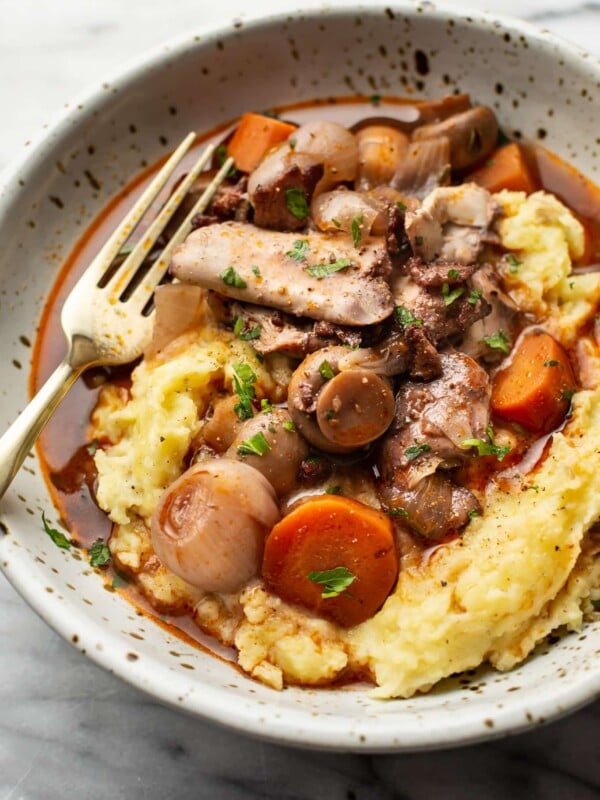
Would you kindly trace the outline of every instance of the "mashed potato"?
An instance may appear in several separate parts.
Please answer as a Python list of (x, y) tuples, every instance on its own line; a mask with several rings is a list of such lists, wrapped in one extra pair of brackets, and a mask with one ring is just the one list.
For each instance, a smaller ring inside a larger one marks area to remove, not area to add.
[[(435, 550), (425, 563), (402, 569), (395, 590), (375, 617), (348, 631), (286, 604), (255, 581), (236, 596), (205, 595), (169, 573), (152, 551), (147, 525), (162, 492), (184, 469), (186, 455), (201, 428), (203, 414), (219, 390), (230, 387), (232, 364), (250, 362), (258, 375), (258, 396), (271, 397), (277, 377), (257, 361), (252, 347), (208, 325), (177, 340), (161, 357), (145, 361), (133, 372), (130, 398), (108, 389), (93, 418), (97, 435), (108, 436), (114, 445), (95, 456), (99, 475), (98, 501), (117, 525), (109, 546), (118, 567), (132, 576), (155, 607), (162, 611), (194, 613), (195, 622), (227, 644), (236, 643), (241, 667), (254, 677), (278, 689), (287, 682), (318, 686), (345, 674), (370, 672), (378, 686), (373, 693), (380, 698), (406, 697), (429, 688), (445, 676), (488, 662), (505, 671), (524, 659), (541, 639), (557, 627), (579, 628), (591, 598), (600, 596), (600, 541), (591, 530), (600, 513), (597, 477), (600, 467), (600, 393), (591, 377), (574, 399), (573, 416), (563, 431), (554, 435), (547, 457), (536, 471), (508, 490), (499, 482), (488, 487), (484, 516), (471, 521), (461, 538)], [(505, 212), (497, 227), (504, 245), (514, 253), (519, 264), (505, 267), (506, 285), (521, 308), (531, 311), (562, 342), (569, 345), (600, 302), (599, 275), (571, 276), (572, 260), (583, 253), (584, 235), (580, 224), (556, 198), (540, 191), (532, 195), (504, 191), (497, 196)], [(590, 359), (599, 359), (596, 345), (587, 339)]]

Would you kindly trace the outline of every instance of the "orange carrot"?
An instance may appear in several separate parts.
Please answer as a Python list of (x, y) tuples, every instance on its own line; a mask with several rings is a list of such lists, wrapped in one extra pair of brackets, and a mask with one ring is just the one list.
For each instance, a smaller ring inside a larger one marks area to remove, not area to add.
[(243, 172), (252, 172), (263, 157), (271, 148), (287, 139), (297, 127), (293, 125), (270, 117), (254, 113), (244, 113), (241, 118), (240, 122), (227, 147), (227, 153), (234, 158), (235, 166)]
[(493, 193), (505, 189), (516, 191), (523, 191), (529, 194), (536, 190), (536, 186), (530, 170), (526, 162), (522, 148), (516, 143), (511, 143), (500, 148), (491, 154), (485, 165), (470, 175), (469, 179)]
[(395, 583), (398, 567), (393, 523), (386, 515), (357, 501), (334, 495), (323, 495), (309, 500), (299, 506), (277, 523), (266, 540), (263, 563), (263, 576), (266, 586), (288, 602), (298, 604), (345, 627), (354, 626), (371, 617), (382, 605)]
[(567, 355), (561, 345), (550, 335), (540, 330), (523, 336), (508, 366), (497, 373), (493, 381), (492, 396), (492, 409), (499, 417), (519, 424), (531, 431), (546, 433), (556, 428), (563, 419), (570, 405), (570, 400), (576, 385), (575, 377)]

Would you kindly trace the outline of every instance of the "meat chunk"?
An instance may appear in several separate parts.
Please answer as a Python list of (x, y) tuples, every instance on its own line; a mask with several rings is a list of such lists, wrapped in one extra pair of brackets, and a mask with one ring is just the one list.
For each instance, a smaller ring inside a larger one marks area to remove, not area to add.
[(440, 354), (442, 377), (428, 383), (406, 382), (399, 390), (396, 400), (395, 421), (383, 442), (378, 467), (385, 483), (393, 482), (398, 470), (407, 473), (409, 489), (426, 474), (431, 474), (440, 466), (455, 466), (469, 456), (469, 449), (461, 445), (466, 439), (485, 439), (489, 417), (491, 389), (488, 375), (475, 361), (461, 353), (451, 351)]
[[(477, 293), (473, 293), (471, 285), (467, 283), (452, 287), (448, 286), (444, 296), (444, 287), (440, 290), (435, 288), (427, 289), (412, 282), (408, 277), (395, 280), (394, 291), (395, 305), (407, 309), (410, 313), (424, 328), (430, 341), (435, 345), (457, 335), (463, 334), (473, 323), (490, 313), (490, 307), (486, 300)], [(454, 298), (451, 292), (461, 292)]]
[(476, 264), (465, 265), (458, 263), (452, 263), (444, 261), (439, 261), (428, 263), (423, 262), (420, 258), (412, 257), (405, 263), (405, 270), (418, 286), (440, 288), (445, 284), (451, 286), (462, 283), (471, 277), (480, 267)]
[(248, 187), (248, 197), (254, 209), (254, 224), (260, 227), (282, 231), (292, 231), (305, 228), (308, 211), (304, 216), (296, 207), (296, 214), (293, 210), (295, 207), (290, 199), (290, 192), (303, 200), (307, 210), (310, 205), (312, 195), (317, 184), (324, 174), (324, 166), (312, 155), (293, 152), (286, 142), (274, 152), (266, 156), (249, 178)]
[(297, 235), (263, 230), (248, 224), (228, 222), (194, 230), (184, 243), (175, 250), (171, 266), (171, 273), (183, 282), (200, 285), (230, 298), (278, 309), (290, 314), (350, 326), (371, 325), (389, 317), (393, 309), (391, 291), (387, 280), (391, 267), (383, 240), (372, 236), (357, 248), (349, 235), (311, 232), (302, 241), (302, 254), (298, 252)]
[(416, 211), (408, 211), (406, 215), (405, 227), (414, 254), (427, 263), (436, 259), (455, 262), (466, 265), (473, 264), (477, 259), (483, 242), (489, 235), (489, 228), (500, 211), (499, 205), (486, 190), (472, 183), (468, 183), (455, 187), (440, 187), (431, 192)]
[(429, 381), (440, 376), (442, 371), (439, 352), (431, 342), (423, 328), (416, 325), (411, 325), (406, 329), (405, 337), (409, 350), (410, 358), (408, 372), (411, 377)]

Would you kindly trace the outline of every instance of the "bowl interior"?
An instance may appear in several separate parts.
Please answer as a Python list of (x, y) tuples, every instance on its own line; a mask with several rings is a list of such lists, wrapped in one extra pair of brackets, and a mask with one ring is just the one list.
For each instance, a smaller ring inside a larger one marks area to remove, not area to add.
[[(597, 117), (600, 71), (596, 63), (569, 47), (517, 23), (508, 25), (493, 18), (398, 4), (394, 11), (382, 7), (363, 11), (340, 8), (304, 16), (299, 14), (252, 22), (217, 32), (200, 32), (164, 48), (95, 89), (68, 110), (37, 145), (8, 172), (0, 196), (0, 328), (6, 356), (0, 365), (0, 431), (6, 427), (26, 402), (31, 346), (44, 301), (63, 261), (85, 229), (112, 196), (140, 170), (166, 153), (190, 128), (202, 132), (249, 110), (260, 110), (299, 101), (342, 95), (434, 96), (462, 90), (495, 109), (507, 134), (539, 139), (594, 178), (599, 176)], [(35, 456), (31, 456), (0, 506), (0, 565), (29, 603), (60, 633), (105, 666), (167, 703), (279, 741), (336, 749), (400, 750), (456, 744), (524, 727), (586, 702), (600, 687), (592, 669), (600, 641), (600, 624), (590, 625), (583, 635), (572, 634), (543, 649), (518, 669), (504, 675), (485, 669), (444, 682), (429, 695), (387, 703), (371, 700), (362, 686), (321, 692), (293, 688), (279, 694), (239, 674), (232, 665), (187, 645), (141, 615), (117, 594), (108, 592), (80, 552), (58, 550), (42, 532), (41, 512), (56, 519)]]

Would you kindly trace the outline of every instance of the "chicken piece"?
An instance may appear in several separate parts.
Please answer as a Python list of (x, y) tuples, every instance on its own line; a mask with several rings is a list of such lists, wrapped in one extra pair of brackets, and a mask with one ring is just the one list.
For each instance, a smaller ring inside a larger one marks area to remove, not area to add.
[(468, 183), (455, 187), (440, 187), (431, 192), (416, 211), (407, 211), (405, 223), (406, 231), (414, 254), (427, 263), (435, 259), (457, 262), (464, 265), (473, 264), (477, 259), (483, 242), (494, 219), (500, 212), (500, 206), (486, 190), (472, 183)]
[[(393, 309), (392, 297), (387, 279), (392, 268), (383, 240), (371, 237), (357, 249), (348, 235), (311, 232), (301, 241), (295, 234), (266, 231), (244, 223), (227, 222), (196, 230), (175, 250), (170, 272), (182, 282), (196, 284), (234, 299), (279, 309), (290, 314), (344, 325), (357, 326), (377, 323), (389, 317)], [(303, 241), (303, 253), (298, 251), (297, 242)]]

